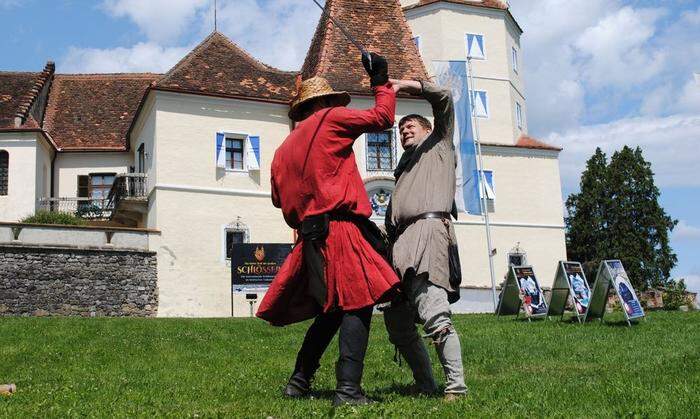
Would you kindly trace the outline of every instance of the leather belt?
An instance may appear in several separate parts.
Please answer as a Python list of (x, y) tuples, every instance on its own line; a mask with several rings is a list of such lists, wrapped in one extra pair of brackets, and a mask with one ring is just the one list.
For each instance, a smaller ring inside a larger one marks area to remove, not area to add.
[(401, 223), (397, 229), (397, 236), (401, 235), (409, 226), (420, 220), (427, 219), (445, 219), (450, 220), (452, 215), (448, 212), (426, 212), (413, 217), (402, 223)]

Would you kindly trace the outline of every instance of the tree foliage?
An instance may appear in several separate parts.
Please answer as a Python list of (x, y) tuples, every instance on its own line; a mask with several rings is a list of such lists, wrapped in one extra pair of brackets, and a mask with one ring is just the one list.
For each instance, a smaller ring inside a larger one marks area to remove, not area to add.
[(640, 289), (668, 284), (671, 269), (675, 266), (677, 259), (669, 244), (669, 234), (678, 222), (668, 216), (658, 201), (660, 193), (654, 182), (651, 164), (643, 159), (641, 148), (632, 149), (626, 146), (622, 150), (615, 152), (608, 163), (606, 155), (598, 148), (588, 161), (580, 183), (580, 192), (569, 196), (566, 202), (567, 251), (569, 259), (583, 262), (587, 266), (592, 267), (607, 259), (621, 259), (634, 286)]

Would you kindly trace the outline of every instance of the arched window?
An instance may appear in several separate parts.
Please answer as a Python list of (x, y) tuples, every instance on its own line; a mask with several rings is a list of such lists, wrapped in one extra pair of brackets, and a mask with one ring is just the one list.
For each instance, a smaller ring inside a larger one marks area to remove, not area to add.
[(0, 150), (0, 195), (8, 195), (9, 168), (9, 156), (8, 152), (4, 150)]
[(248, 226), (241, 221), (241, 217), (237, 217), (236, 221), (229, 224), (224, 227), (225, 239), (224, 243), (225, 247), (225, 256), (226, 260), (230, 260), (231, 256), (231, 250), (233, 245), (239, 243), (248, 243), (250, 240), (250, 232)]

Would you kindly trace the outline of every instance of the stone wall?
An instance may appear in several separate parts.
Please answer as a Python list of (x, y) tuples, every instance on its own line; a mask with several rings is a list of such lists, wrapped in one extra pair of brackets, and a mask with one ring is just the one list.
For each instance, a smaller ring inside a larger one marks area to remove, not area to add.
[(54, 315), (77, 316), (156, 316), (158, 304), (156, 254), (147, 250), (127, 249), (112, 250), (101, 248), (15, 244), (0, 244), (0, 316), (31, 316)]

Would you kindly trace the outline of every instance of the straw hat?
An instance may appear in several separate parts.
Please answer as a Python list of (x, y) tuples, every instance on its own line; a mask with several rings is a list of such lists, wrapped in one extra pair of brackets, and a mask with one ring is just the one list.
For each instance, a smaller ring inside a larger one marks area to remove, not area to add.
[(351, 99), (349, 94), (344, 91), (334, 91), (326, 79), (320, 76), (316, 76), (303, 81), (297, 89), (297, 93), (292, 102), (289, 113), (289, 118), (298, 122), (301, 118), (301, 110), (303, 105), (314, 99), (326, 96), (334, 98), (339, 106), (345, 106), (350, 103)]

